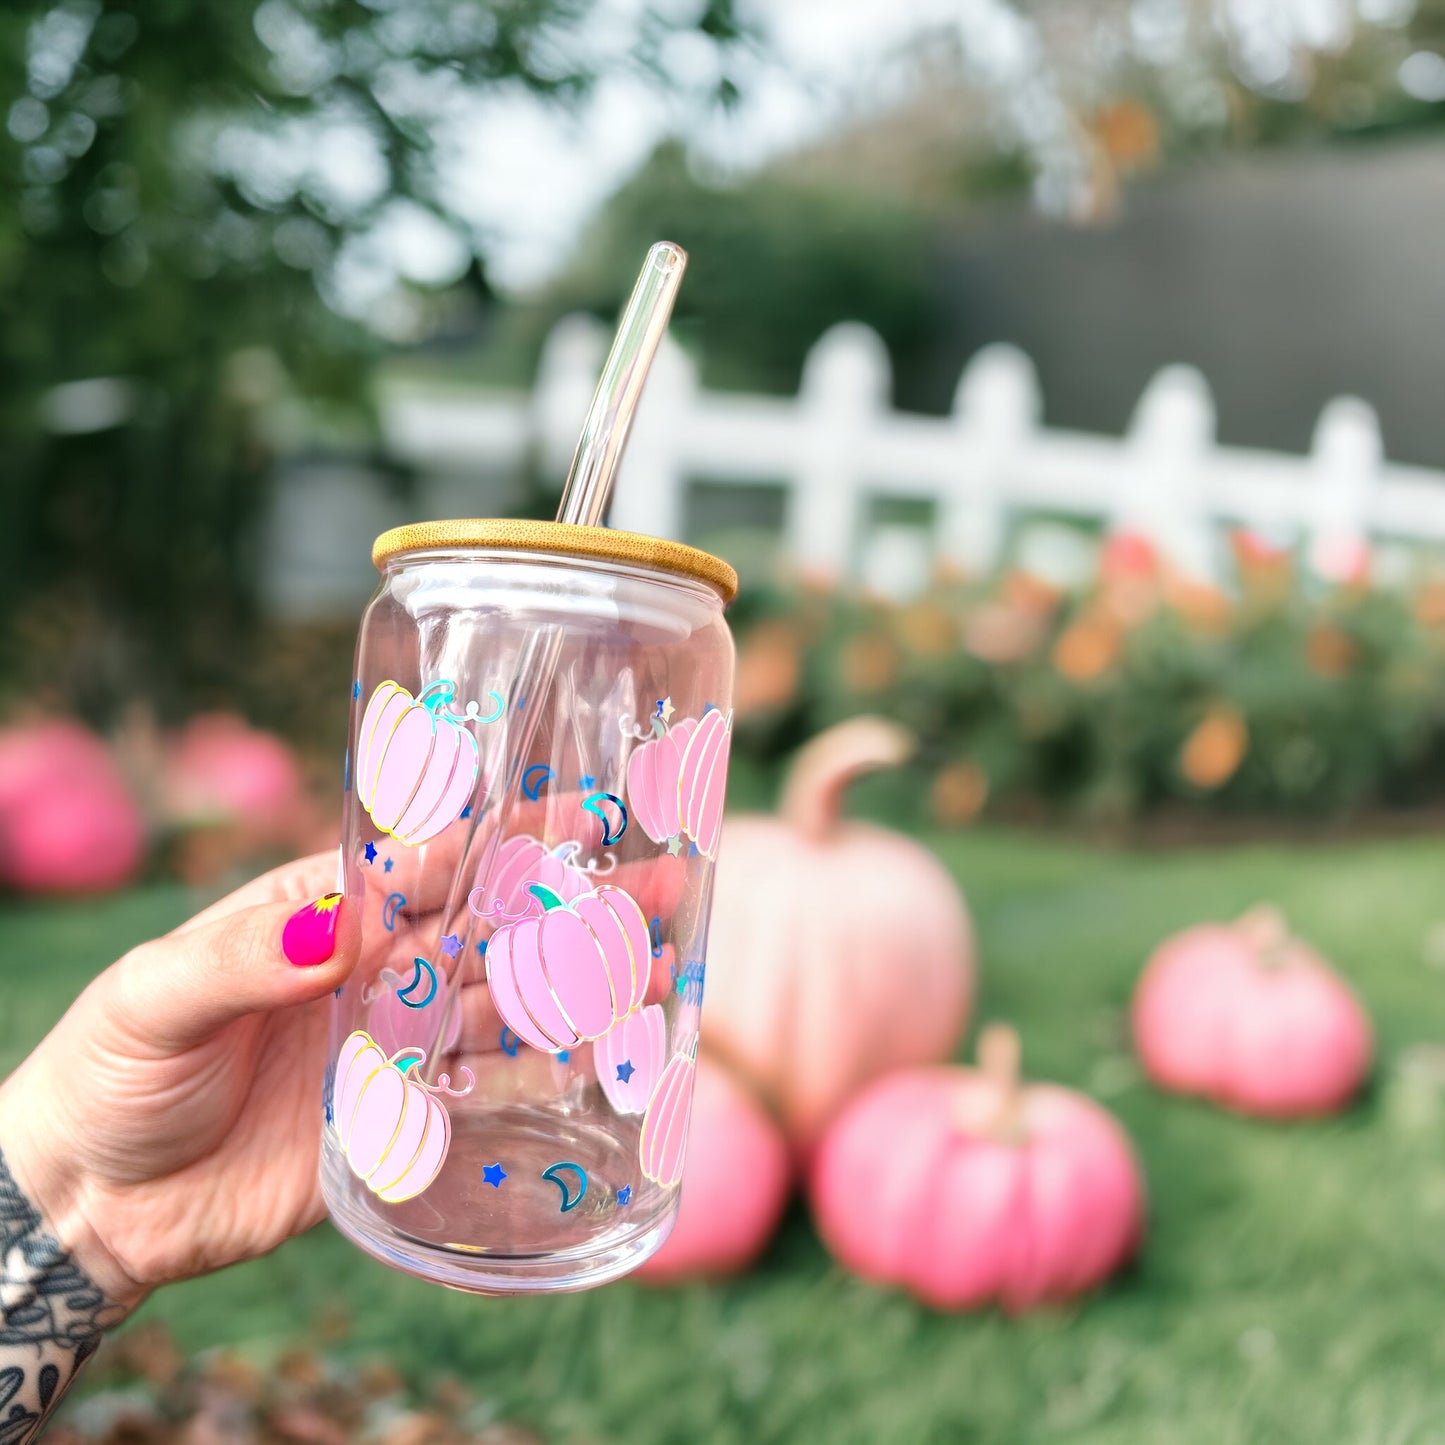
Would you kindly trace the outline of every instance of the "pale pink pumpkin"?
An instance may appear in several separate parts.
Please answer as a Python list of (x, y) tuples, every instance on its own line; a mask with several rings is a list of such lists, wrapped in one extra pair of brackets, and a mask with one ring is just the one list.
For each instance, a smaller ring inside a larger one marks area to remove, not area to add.
[(1010, 1029), (989, 1029), (980, 1040), (981, 1071), (955, 1067), (909, 1068), (873, 1082), (847, 1106), (822, 1139), (811, 1170), (810, 1196), (821, 1237), (843, 1265), (868, 1279), (901, 1286), (934, 1308), (962, 1311), (997, 1303), (1010, 1313), (1071, 1298), (1100, 1284), (1134, 1254), (1144, 1231), (1144, 1189), (1136, 1159), (1125, 1132), (1108, 1112), (1079, 1093), (1048, 1084), (1019, 1086), (1017, 1037)]
[(450, 1118), (439, 1094), (460, 1095), (448, 1087), (450, 1081), (443, 1075), (435, 1085), (428, 1085), (400, 1065), (411, 1061), (418, 1068), (423, 1059), (405, 1060), (387, 1057), (368, 1034), (357, 1030), (347, 1038), (338, 1056), (333, 1094), (333, 1117), (343, 1151), (354, 1174), (384, 1202), (397, 1203), (419, 1195), (434, 1181), (446, 1160), (451, 1136)]
[(839, 820), (847, 785), (861, 773), (903, 761), (912, 746), (905, 732), (881, 719), (861, 717), (824, 732), (800, 752), (785, 786), (780, 819), (746, 816), (729, 819), (717, 872), (709, 944), (705, 1047), (733, 1065), (779, 1115), (796, 1146), (805, 1154), (829, 1119), (856, 1090), (887, 1069), (949, 1058), (964, 1031), (973, 985), (973, 941), (969, 919), (956, 883), (934, 856), (911, 839), (876, 826)]
[(80, 724), (61, 720), (19, 725), (0, 730), (0, 885), (38, 893), (79, 894), (107, 892), (131, 881), (143, 861), (146, 839), (143, 817), (106, 745)]
[(716, 854), (720, 837), (732, 733), (732, 716), (723, 717), (716, 708), (702, 716), (683, 753), (678, 786), (681, 830), (695, 843), (701, 856), (713, 858)]
[(598, 1081), (611, 1106), (620, 1114), (643, 1114), (666, 1061), (667, 1028), (664, 1012), (659, 1004), (650, 1004), (618, 1022), (594, 1043), (593, 1056)]
[(666, 842), (680, 833), (682, 824), (679, 791), (683, 754), (699, 723), (693, 719), (683, 719), (660, 736), (640, 744), (629, 757), (627, 771), (627, 795), (632, 820), (654, 842)]
[(454, 822), (471, 799), (480, 767), (477, 743), (470, 730), (441, 710), (450, 695), (450, 684), (434, 683), (418, 698), (390, 679), (378, 685), (368, 703), (358, 732), (354, 768), (357, 796), (377, 827), (410, 847), (428, 841)]
[(780, 1129), (748, 1089), (717, 1063), (699, 1057), (677, 1219), (665, 1244), (636, 1272), (644, 1279), (660, 1282), (736, 1273), (750, 1266), (776, 1229), (792, 1185), (789, 1151)]
[(257, 839), (282, 838), (294, 824), (294, 816), (305, 794), (300, 769), (292, 752), (276, 735), (251, 728), (244, 718), (229, 712), (195, 716), (177, 733), (166, 754), (163, 788), (167, 816), (181, 825), (238, 823)]
[(596, 1039), (641, 1006), (647, 992), (652, 962), (647, 922), (636, 902), (623, 889), (606, 885), (568, 901), (540, 884), (528, 887), (540, 914), (499, 927), (487, 946), (486, 963), (492, 1002), (502, 1020), (524, 1041), (544, 1051), (569, 1050), (584, 1041)]
[(1234, 924), (1207, 924), (1189, 928), (1165, 941), (1153, 955), (1139, 982), (1132, 1005), (1133, 1035), (1146, 1074), (1163, 1088), (1203, 1097), (1244, 1113), (1284, 1118), (1326, 1114), (1345, 1107), (1368, 1075), (1373, 1049), (1371, 1023), (1355, 994), (1312, 948), (1291, 936), (1280, 912), (1267, 907), (1252, 910)]
[(690, 838), (704, 857), (715, 856), (719, 840), (732, 733), (732, 717), (712, 708), (700, 720), (684, 719), (659, 736), (639, 745), (628, 761), (628, 797), (633, 821), (655, 842), (665, 842), (682, 834)]
[(519, 834), (504, 839), (492, 860), (488, 885), (471, 890), (470, 901), (472, 911), (484, 918), (503, 919), (516, 916), (527, 910), (532, 901), (527, 891), (531, 884), (540, 884), (567, 902), (590, 890), (592, 883), (588, 876), (569, 861), (570, 844), (553, 851), (532, 835)]
[(696, 1065), (693, 1055), (678, 1053), (672, 1058), (664, 1070), (648, 1103), (639, 1139), (639, 1161), (645, 1177), (665, 1187), (672, 1187), (682, 1178)]

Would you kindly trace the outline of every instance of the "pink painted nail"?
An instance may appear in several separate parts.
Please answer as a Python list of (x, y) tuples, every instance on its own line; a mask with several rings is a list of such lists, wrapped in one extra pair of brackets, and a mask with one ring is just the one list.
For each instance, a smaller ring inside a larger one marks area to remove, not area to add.
[(289, 962), (298, 967), (310, 967), (325, 962), (334, 954), (336, 931), (343, 895), (335, 891), (301, 907), (286, 923), (282, 937), (282, 949)]

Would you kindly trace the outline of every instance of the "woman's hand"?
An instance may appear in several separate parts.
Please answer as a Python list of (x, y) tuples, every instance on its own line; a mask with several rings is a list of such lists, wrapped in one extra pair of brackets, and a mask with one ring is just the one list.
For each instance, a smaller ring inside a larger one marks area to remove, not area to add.
[(343, 898), (310, 907), (334, 885), (336, 860), (333, 853), (301, 860), (260, 878), (161, 939), (138, 946), (95, 979), (41, 1044), (0, 1088), (0, 1151), (20, 1189), (67, 1251), (118, 1311), (130, 1310), (154, 1287), (263, 1254), (321, 1218), (323, 1210), (317, 1179), (328, 996), (352, 974), (360, 944), (359, 920)]

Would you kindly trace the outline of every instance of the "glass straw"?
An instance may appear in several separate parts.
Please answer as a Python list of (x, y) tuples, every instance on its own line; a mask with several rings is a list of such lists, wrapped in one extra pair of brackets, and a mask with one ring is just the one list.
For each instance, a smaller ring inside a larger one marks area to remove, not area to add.
[[(567, 525), (600, 525), (604, 517), (643, 387), (667, 326), (687, 262), (685, 250), (665, 240), (651, 246), (623, 314), (586, 417), (561, 498), (556, 520)], [(503, 784), (489, 811), (493, 824), (488, 845), (469, 882), (466, 862), (482, 816), (473, 817), (471, 839), (452, 885), (441, 928), (459, 916), (474, 885), (487, 886), (542, 713), (542, 704), (556, 669), (563, 640), (561, 627), (550, 626), (535, 633), (523, 648), (511, 697), (524, 700), (520, 711), (508, 708), (504, 754), (509, 761)], [(445, 1038), (471, 950), (468, 946), (446, 980), (446, 1006), (440, 1010), (426, 1073), (440, 1066), (438, 1043)], [(468, 936), (473, 921), (468, 913)]]

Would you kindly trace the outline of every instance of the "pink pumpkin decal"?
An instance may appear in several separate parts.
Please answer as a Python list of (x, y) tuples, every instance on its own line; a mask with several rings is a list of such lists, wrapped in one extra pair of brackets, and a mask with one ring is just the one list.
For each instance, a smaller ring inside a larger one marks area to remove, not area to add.
[(638, 1278), (661, 1283), (691, 1278), (730, 1275), (747, 1268), (759, 1255), (776, 1228), (791, 1189), (792, 1169), (787, 1143), (776, 1123), (750, 1090), (726, 1069), (703, 1055), (698, 1060), (692, 1104), (687, 1155), (676, 1222), (663, 1247), (637, 1269)]
[(416, 846), (436, 836), (457, 819), (473, 794), (479, 770), (479, 751), (473, 734), (440, 710), (451, 695), (450, 683), (435, 683), (418, 698), (390, 679), (377, 686), (363, 715), (356, 746), (355, 784), (358, 797), (377, 827), (407, 846)]
[(700, 720), (686, 719), (635, 749), (628, 761), (628, 795), (633, 819), (654, 842), (664, 842), (685, 833), (705, 857), (715, 855), (720, 835), (733, 719), (712, 708)]
[(1348, 985), (1307, 945), (1291, 936), (1277, 909), (1255, 909), (1233, 924), (1206, 924), (1184, 930), (1159, 946), (1145, 970), (1132, 1003), (1134, 1042), (1147, 1075), (1162, 1088), (1202, 1097), (1243, 1113), (1282, 1118), (1327, 1114), (1345, 1107), (1369, 1072), (1374, 1043), (1367, 1014)]
[(514, 918), (528, 908), (532, 900), (527, 891), (532, 883), (540, 884), (569, 903), (591, 888), (591, 879), (571, 864), (564, 850), (550, 850), (537, 838), (523, 833), (504, 839), (492, 860), (488, 885), (471, 890), (470, 901), (473, 912), (484, 918)]
[(682, 1177), (696, 1065), (690, 1054), (676, 1054), (667, 1065), (647, 1106), (639, 1139), (639, 1158), (643, 1176), (665, 1187), (676, 1185)]
[[(429, 1086), (399, 1065), (397, 1057), (388, 1058), (368, 1034), (359, 1030), (349, 1035), (337, 1058), (332, 1111), (343, 1151), (354, 1174), (384, 1202), (396, 1203), (418, 1196), (434, 1181), (446, 1160), (451, 1136), (450, 1118), (438, 1094), (459, 1097), (470, 1090), (472, 1080), (468, 1070), (468, 1090), (452, 1091), (446, 1076)], [(424, 1063), (424, 1056), (409, 1062)]]
[(632, 819), (654, 842), (665, 842), (677, 835), (682, 827), (679, 788), (684, 752), (698, 725), (696, 720), (686, 718), (661, 735), (642, 744), (629, 757), (627, 773), (628, 795)]
[(946, 1066), (903, 1070), (880, 1077), (846, 1106), (824, 1136), (815, 1156), (810, 1183), (811, 1204), (821, 1237), (840, 1263), (868, 1279), (902, 1286), (928, 1305), (945, 1310), (976, 1309), (996, 1302), (1011, 1314), (1073, 1297), (1100, 1284), (1132, 1256), (1143, 1233), (1145, 1189), (1128, 1137), (1113, 1117), (1091, 1099), (1057, 1085), (1019, 1083), (1017, 1038), (1009, 1028), (985, 1029), (979, 1045), (981, 1071)]
[(639, 1114), (643, 1113), (661, 1074), (666, 1057), (666, 1021), (661, 1005), (651, 1004), (616, 1024), (594, 1044), (593, 1055), (598, 1081), (611, 1106), (620, 1114)]
[(447, 989), (439, 987), (429, 1002), (420, 1008), (412, 1007), (398, 995), (409, 983), (388, 968), (381, 973), (382, 989), (371, 999), (367, 1014), (367, 1030), (381, 1049), (390, 1057), (407, 1050), (438, 1047), (446, 1054), (455, 1050), (460, 1040), (463, 1019), (461, 1006), (452, 1006), (447, 1022), (445, 1036), (438, 1045), (436, 1036), (449, 998)]
[(678, 788), (678, 804), (682, 830), (690, 837), (704, 857), (712, 858), (716, 852), (720, 836), (732, 731), (732, 718), (714, 709), (704, 715), (689, 738), (682, 760)]
[(535, 882), (527, 890), (542, 910), (539, 915), (505, 924), (492, 936), (485, 955), (493, 1005), (502, 1019), (522, 1040), (551, 1053), (599, 1037), (640, 1007), (647, 992), (652, 963), (647, 922), (637, 904), (626, 891), (607, 884), (569, 901)]

